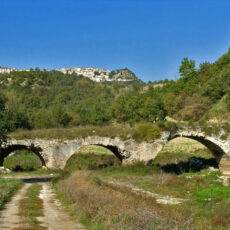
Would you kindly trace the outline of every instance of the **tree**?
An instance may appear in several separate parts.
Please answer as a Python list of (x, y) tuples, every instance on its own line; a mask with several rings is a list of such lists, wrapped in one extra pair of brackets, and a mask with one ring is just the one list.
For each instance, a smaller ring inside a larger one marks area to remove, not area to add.
[(6, 100), (7, 100), (5, 96), (0, 94), (0, 112), (4, 111), (5, 110), (5, 106)]
[(71, 117), (65, 112), (64, 108), (60, 105), (59, 105), (55, 107), (53, 111), (53, 115), (55, 122), (59, 125), (63, 126), (67, 126), (70, 121), (71, 121)]
[(230, 93), (228, 93), (228, 95), (226, 97), (225, 102), (229, 111), (230, 111)]
[(159, 100), (155, 100), (154, 98), (148, 97), (146, 99), (142, 108), (142, 115), (144, 120), (154, 123), (159, 120), (164, 120), (165, 116), (166, 116), (166, 112), (163, 108), (163, 106)]
[(133, 92), (128, 94), (123, 94), (118, 97), (115, 102), (113, 106), (113, 113), (115, 118), (119, 121), (125, 122), (126, 121), (136, 121), (140, 120), (141, 116), (141, 113), (140, 108), (142, 107), (143, 103), (143, 99), (139, 93), (139, 95), (135, 95)]
[(6, 107), (6, 103), (7, 101), (5, 97), (6, 96), (0, 95), (0, 146), (3, 140), (4, 141), (8, 132), (11, 132), (18, 128), (30, 128), (29, 124), (28, 119), (25, 114), (19, 111), (17, 110), (19, 109), (9, 109)]
[(0, 95), (0, 147), (3, 140), (4, 138), (5, 140), (5, 136), (7, 132), (7, 130), (5, 128), (5, 121), (4, 117), (5, 109), (6, 98), (2, 95)]
[(185, 79), (192, 77), (193, 77), (196, 72), (195, 65), (195, 61), (193, 60), (188, 60), (188, 58), (186, 57), (182, 60), (181, 65), (179, 68), (179, 70), (180, 76), (184, 78)]

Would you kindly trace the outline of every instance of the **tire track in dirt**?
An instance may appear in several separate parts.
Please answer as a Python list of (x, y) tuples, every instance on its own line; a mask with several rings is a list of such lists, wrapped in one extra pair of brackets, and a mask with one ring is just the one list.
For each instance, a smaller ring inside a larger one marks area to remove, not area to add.
[(12, 229), (17, 228), (21, 226), (21, 218), (19, 215), (19, 203), (21, 199), (23, 199), (24, 196), (27, 190), (31, 185), (32, 184), (25, 184), (12, 198), (4, 207), (3, 210), (0, 211), (0, 229), (2, 230), (7, 229), (11, 230)]
[[(42, 185), (42, 189), (39, 196), (43, 201), (43, 212), (44, 216), (36, 218), (40, 223), (38, 227), (40, 226), (45, 229), (50, 230), (87, 230), (84, 226), (79, 223), (75, 222), (64, 210), (53, 191), (49, 182), (35, 182)], [(34, 182), (28, 182), (30, 183), (25, 183), (23, 187), (18, 191), (4, 207), (4, 209), (0, 211), (0, 230), (4, 230), (29, 229), (27, 224), (24, 223), (24, 219), (20, 216), (19, 209), (20, 200), (24, 199), (27, 190)]]
[(40, 217), (37, 219), (41, 222), (40, 226), (45, 227), (49, 230), (62, 230), (66, 229), (71, 230), (85, 230), (86, 228), (82, 225), (79, 223), (77, 223), (70, 218), (70, 217), (63, 209), (60, 202), (57, 199), (51, 188), (50, 183), (42, 183), (43, 188), (42, 189), (39, 197), (43, 200), (43, 207), (44, 217)]

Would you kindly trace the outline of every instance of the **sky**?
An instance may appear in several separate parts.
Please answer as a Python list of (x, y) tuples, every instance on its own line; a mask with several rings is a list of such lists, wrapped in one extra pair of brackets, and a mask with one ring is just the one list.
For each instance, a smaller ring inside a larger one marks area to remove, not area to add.
[(230, 0), (224, 0), (0, 0), (0, 66), (20, 68), (28, 68), (55, 69), (65, 67), (94, 67), (112, 70), (126, 67), (130, 69), (145, 82), (166, 79), (175, 79), (181, 62), (184, 57), (195, 60), (198, 68), (199, 63), (206, 61), (213, 62), (226, 52), (230, 46)]

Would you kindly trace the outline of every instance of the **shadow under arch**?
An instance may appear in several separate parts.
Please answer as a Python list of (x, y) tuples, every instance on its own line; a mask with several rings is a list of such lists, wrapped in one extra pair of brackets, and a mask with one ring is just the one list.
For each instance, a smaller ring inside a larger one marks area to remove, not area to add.
[(17, 145), (11, 145), (1, 150), (0, 155), (0, 166), (2, 166), (5, 158), (11, 153), (17, 150), (28, 150), (32, 152), (38, 156), (41, 161), (42, 165), (42, 166), (46, 166), (46, 163), (44, 159), (41, 155), (40, 152), (43, 150), (39, 147), (35, 147), (34, 145), (29, 146), (16, 144)]
[(96, 144), (95, 146), (99, 146), (107, 149), (111, 151), (120, 161), (122, 164), (122, 160), (125, 158), (121, 156), (123, 155), (121, 155), (119, 150), (118, 147), (109, 145)]
[(197, 141), (202, 144), (210, 150), (213, 155), (216, 159), (218, 164), (225, 153), (223, 149), (221, 147), (209, 140), (205, 139), (205, 137), (199, 136), (190, 136), (182, 135), (184, 136), (179, 135), (175, 135), (169, 139), (168, 142), (174, 139), (181, 137), (191, 139)]
[[(187, 136), (175, 135), (171, 138), (170, 138), (165, 146), (171, 142), (169, 141), (171, 141), (178, 138), (189, 139), (193, 140), (199, 143), (205, 147), (210, 151), (208, 153), (207, 151), (207, 156), (200, 155), (191, 154), (187, 155), (185, 154), (186, 158), (163, 158), (166, 160), (160, 161), (162, 160), (154, 162), (154, 159), (149, 162), (149, 165), (151, 165), (155, 166), (160, 169), (164, 172), (177, 174), (177, 175), (190, 172), (198, 172), (204, 169), (206, 169), (210, 167), (214, 168), (218, 168), (219, 166), (219, 161), (224, 154), (224, 151), (218, 146), (216, 144), (201, 137)], [(179, 145), (183, 143), (184, 143), (184, 139), (180, 144), (180, 140), (176, 145), (176, 150), (178, 146)], [(189, 154), (189, 150), (185, 149), (188, 147), (183, 148), (182, 152), (186, 152), (186, 150)], [(175, 151), (173, 147), (171, 156), (172, 157), (174, 152)], [(170, 152), (170, 148), (166, 152)], [(181, 151), (180, 147), (177, 151)], [(207, 157), (209, 155), (210, 157), (211, 158)]]
[[(68, 171), (70, 171), (78, 169), (84, 169), (86, 168), (90, 170), (94, 170), (116, 165), (121, 165), (123, 157), (121, 155), (119, 149), (115, 146), (106, 145), (100, 144), (84, 144), (79, 147), (74, 153), (69, 156), (65, 163), (64, 169)], [(87, 149), (87, 147), (99, 147), (95, 149)]]

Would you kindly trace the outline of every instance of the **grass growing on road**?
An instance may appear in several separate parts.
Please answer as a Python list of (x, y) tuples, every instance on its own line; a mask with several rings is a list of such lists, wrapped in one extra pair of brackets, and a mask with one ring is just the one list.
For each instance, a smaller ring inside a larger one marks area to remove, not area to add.
[(22, 183), (20, 180), (15, 179), (0, 179), (0, 209), (2, 209), (4, 205), (14, 194), (20, 187), (21, 189)]
[(36, 230), (40, 230), (47, 229), (42, 227), (41, 227), (39, 222), (37, 219), (37, 217), (39, 217), (43, 216), (43, 203), (42, 199), (39, 198), (40, 191), (42, 187), (41, 185), (37, 184), (32, 184), (28, 189), (25, 195), (25, 198), (20, 201), (19, 208), (19, 213), (24, 219), (26, 225), (25, 229)]

